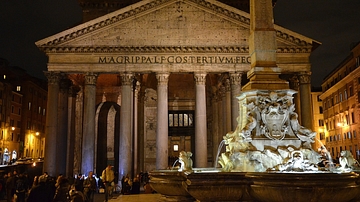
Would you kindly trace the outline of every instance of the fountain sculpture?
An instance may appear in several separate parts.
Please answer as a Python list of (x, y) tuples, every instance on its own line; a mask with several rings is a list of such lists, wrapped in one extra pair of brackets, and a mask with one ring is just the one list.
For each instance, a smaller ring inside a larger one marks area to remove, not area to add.
[(219, 156), (219, 162), (222, 168), (192, 168), (191, 152), (180, 151), (179, 163), (181, 161), (181, 168), (173, 170), (160, 170), (151, 172), (150, 184), (157, 191), (163, 195), (162, 201), (268, 201), (272, 202), (291, 201), (338, 201), (357, 201), (357, 197), (360, 193), (360, 188), (358, 184), (358, 174), (354, 172), (356, 161), (348, 150), (341, 152), (340, 165), (335, 167), (331, 162), (328, 167), (319, 167), (322, 155), (310, 147), (315, 140), (315, 133), (299, 124), (292, 99), (295, 91), (289, 90), (255, 90), (245, 92), (237, 98), (245, 110), (246, 120), (241, 128), (241, 118), (236, 130), (225, 135), (224, 140), (227, 150)]

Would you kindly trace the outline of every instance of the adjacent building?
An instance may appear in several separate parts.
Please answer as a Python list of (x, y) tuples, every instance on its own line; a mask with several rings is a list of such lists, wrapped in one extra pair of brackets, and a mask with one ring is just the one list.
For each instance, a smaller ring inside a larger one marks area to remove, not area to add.
[(10, 66), (7, 60), (3, 59), (0, 59), (0, 118), (1, 122), (0, 147), (0, 164), (7, 164), (14, 161), (19, 158), (24, 157), (39, 158), (44, 156), (44, 138), (47, 96), (46, 83), (45, 81), (32, 77), (26, 73), (26, 71), (18, 67)]
[(339, 157), (341, 151), (348, 150), (359, 160), (360, 135), (359, 137), (360, 129), (360, 52), (360, 43), (358, 43), (353, 46), (349, 55), (327, 76), (325, 78), (322, 84), (322, 90), (323, 92), (320, 97), (323, 103), (325, 130), (326, 147), (333, 157)]

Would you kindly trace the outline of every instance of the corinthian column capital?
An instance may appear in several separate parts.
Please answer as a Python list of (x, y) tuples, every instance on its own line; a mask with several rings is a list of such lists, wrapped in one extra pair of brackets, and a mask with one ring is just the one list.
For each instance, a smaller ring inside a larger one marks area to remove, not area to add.
[(298, 79), (299, 77), (299, 83), (302, 84), (307, 84), (311, 83), (311, 73), (309, 72), (304, 72), (300, 74), (299, 73)]
[(48, 80), (48, 83), (49, 85), (54, 84), (59, 84), (60, 78), (61, 80), (61, 76), (60, 72), (45, 71), (44, 73)]
[(158, 85), (167, 85), (168, 83), (169, 77), (169, 73), (157, 73), (156, 76), (158, 83)]
[(96, 85), (96, 81), (98, 76), (98, 74), (94, 73), (87, 73), (85, 76), (85, 85)]
[(204, 73), (195, 73), (194, 76), (196, 84), (197, 85), (205, 85), (206, 79), (206, 75), (208, 74)]
[(124, 73), (122, 74), (121, 75), (121, 79), (122, 85), (132, 85), (133, 83), (134, 78), (134, 74), (132, 73)]
[(235, 73), (229, 73), (230, 79), (231, 86), (232, 85), (240, 85), (241, 83), (241, 79), (242, 73), (237, 72)]

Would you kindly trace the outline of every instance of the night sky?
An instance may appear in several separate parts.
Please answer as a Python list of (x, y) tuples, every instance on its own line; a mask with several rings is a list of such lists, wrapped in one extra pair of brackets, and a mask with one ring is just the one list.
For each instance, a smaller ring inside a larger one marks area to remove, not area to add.
[[(322, 43), (312, 54), (311, 58), (312, 68), (312, 86), (320, 86), (323, 78), (331, 72), (350, 52), (350, 46), (360, 40), (360, 0), (278, 0), (274, 10), (274, 19), (276, 24)], [(47, 57), (35, 46), (35, 42), (52, 35), (72, 27), (80, 23), (82, 12), (78, 4), (77, 0), (0, 0), (0, 58), (4, 58), (8, 60), (11, 66), (18, 66), (27, 70), (28, 73), (34, 76), (45, 79), (43, 73), (46, 69)]]

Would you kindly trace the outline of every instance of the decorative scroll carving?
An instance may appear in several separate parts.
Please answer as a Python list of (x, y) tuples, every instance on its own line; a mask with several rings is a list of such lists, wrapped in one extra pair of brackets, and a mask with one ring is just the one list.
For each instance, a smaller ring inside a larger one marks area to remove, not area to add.
[(55, 85), (59, 84), (60, 78), (61, 78), (61, 74), (59, 72), (55, 72), (48, 71), (44, 72), (44, 73), (48, 80), (48, 84), (51, 85)]
[(229, 73), (230, 79), (231, 86), (232, 85), (240, 85), (241, 83), (241, 79), (242, 73), (236, 72), (238, 73)]
[(196, 84), (197, 85), (205, 85), (206, 79), (206, 75), (208, 74), (204, 73), (195, 73), (194, 76)]
[(121, 74), (121, 79), (122, 85), (132, 85), (133, 83), (134, 77), (133, 73), (123, 73), (125, 74)]
[(169, 73), (158, 73), (157, 72), (156, 77), (158, 81), (158, 85), (167, 85), (168, 83), (169, 77)]
[(311, 83), (311, 74), (310, 72), (306, 72), (306, 73), (301, 74), (298, 76), (300, 84), (307, 84)]
[(298, 91), (299, 89), (299, 78), (298, 80), (297, 76), (294, 76), (289, 79), (290, 81), (290, 88)]
[(231, 90), (230, 79), (226, 79), (225, 82), (225, 88), (227, 92), (230, 92)]
[(96, 85), (97, 76), (98, 76), (97, 74), (93, 73), (87, 73), (85, 76), (85, 85)]

